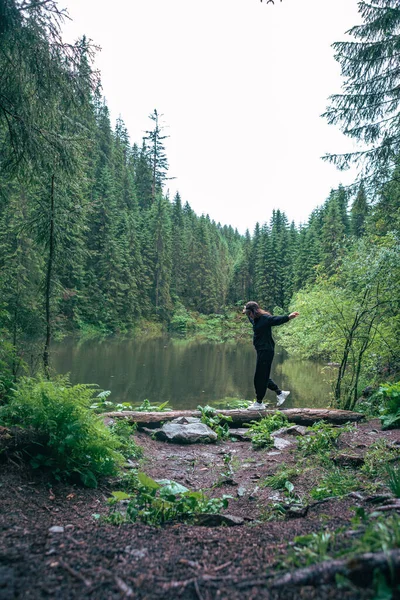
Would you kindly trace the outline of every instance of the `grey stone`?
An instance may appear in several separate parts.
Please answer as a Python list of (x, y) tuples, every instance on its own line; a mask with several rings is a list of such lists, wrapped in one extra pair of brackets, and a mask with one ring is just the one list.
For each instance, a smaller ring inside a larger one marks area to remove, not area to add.
[(184, 425), (185, 424), (200, 423), (201, 421), (201, 419), (197, 417), (179, 417), (170, 421), (172, 423), (180, 424)]
[(55, 526), (57, 525), (50, 527), (48, 531), (50, 533), (64, 533), (64, 527), (62, 526)]
[(281, 435), (292, 435), (297, 436), (301, 435), (302, 436), (307, 435), (307, 427), (303, 426), (295, 425), (293, 426), (281, 428), (271, 433), (271, 437), (278, 437)]
[(244, 428), (238, 428), (236, 429), (230, 429), (229, 434), (233, 437), (240, 441), (250, 441), (251, 439), (251, 434), (250, 434), (248, 429)]
[(283, 439), (284, 438), (275, 437), (274, 440), (274, 447), (279, 450), (282, 450), (286, 448), (287, 447), (292, 445), (292, 443), (288, 441)]
[(242, 486), (239, 486), (237, 490), (237, 495), (238, 497), (242, 497), (244, 496), (246, 492), (246, 488)]
[(241, 525), (245, 522), (243, 518), (228, 514), (224, 515), (220, 514), (201, 514), (196, 517), (196, 524), (199, 525), (212, 527), (215, 526), (219, 526), (223, 525), (228, 526), (234, 526)]
[(137, 559), (141, 559), (145, 557), (148, 553), (148, 552), (147, 548), (138, 549), (131, 546), (126, 546), (124, 550), (125, 553), (132, 557)]
[(164, 424), (161, 430), (156, 433), (155, 438), (160, 440), (183, 444), (202, 443), (212, 443), (217, 441), (218, 437), (214, 431), (205, 424), (201, 423), (195, 423), (181, 424), (169, 422)]

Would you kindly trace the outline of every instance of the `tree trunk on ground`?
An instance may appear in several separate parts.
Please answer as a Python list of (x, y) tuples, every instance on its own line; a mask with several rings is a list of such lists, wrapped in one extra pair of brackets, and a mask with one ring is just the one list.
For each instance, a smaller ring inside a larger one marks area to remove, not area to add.
[[(357, 422), (363, 420), (364, 416), (359, 413), (349, 411), (334, 409), (324, 409), (295, 408), (280, 411), (287, 417), (290, 422), (302, 425), (311, 425), (319, 421), (324, 420), (329, 423), (337, 425), (341, 425), (348, 422)], [(141, 412), (133, 411), (111, 412), (104, 413), (102, 416), (112, 418), (125, 418), (130, 421), (138, 423), (139, 426), (148, 427), (158, 427), (162, 422), (169, 421), (179, 417), (201, 417), (200, 411), (194, 410), (159, 412)], [(229, 426), (238, 427), (251, 421), (256, 421), (261, 419), (276, 412), (275, 410), (258, 410), (236, 409), (234, 410), (216, 410), (215, 412), (220, 416), (228, 416), (232, 419), (228, 422)]]
[(349, 579), (355, 584), (364, 587), (368, 587), (371, 583), (373, 578), (374, 570), (377, 569), (386, 576), (391, 577), (396, 574), (394, 585), (400, 581), (400, 549), (395, 549), (387, 552), (373, 553), (367, 553), (359, 555), (349, 559), (327, 561), (308, 567), (295, 570), (275, 579), (269, 580), (268, 587), (271, 589), (296, 585), (296, 586), (321, 585), (335, 581), (336, 575), (341, 575)]

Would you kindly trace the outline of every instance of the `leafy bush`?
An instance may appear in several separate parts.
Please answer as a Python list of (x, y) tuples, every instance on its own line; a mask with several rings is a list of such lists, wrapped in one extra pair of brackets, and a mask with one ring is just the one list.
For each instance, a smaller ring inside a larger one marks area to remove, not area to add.
[[(220, 498), (206, 498), (202, 492), (193, 492), (181, 484), (168, 480), (161, 480), (157, 481), (140, 472), (130, 476), (130, 492), (113, 492), (109, 501), (112, 511), (107, 520), (115, 524), (140, 521), (150, 525), (158, 525), (173, 520), (189, 520), (198, 514), (207, 513), (216, 514), (228, 506), (228, 500), (232, 496), (224, 496)], [(122, 513), (119, 509), (122, 501), (127, 509)]]
[(132, 436), (132, 434), (136, 429), (137, 425), (126, 420), (118, 418), (110, 428), (111, 433), (116, 436), (120, 444), (119, 447), (119, 452), (126, 458), (133, 458), (137, 459), (143, 456), (143, 451), (141, 447), (137, 445)]
[(182, 335), (185, 335), (189, 329), (193, 329), (195, 327), (196, 321), (190, 314), (183, 305), (180, 305), (174, 313), (171, 319), (169, 324), (169, 328), (171, 332), (178, 333)]
[(376, 395), (380, 401), (381, 407), (380, 411), (381, 415), (380, 417), (382, 425), (382, 429), (392, 429), (400, 427), (400, 380), (398, 383), (382, 385), (379, 389)]
[(275, 413), (264, 418), (259, 421), (252, 421), (250, 424), (249, 433), (251, 434), (252, 444), (254, 448), (258, 449), (266, 447), (273, 447), (273, 439), (270, 434), (274, 431), (287, 426), (289, 422), (286, 416), (280, 411), (276, 411)]
[(93, 386), (83, 384), (71, 386), (67, 377), (61, 377), (54, 381), (47, 381), (40, 379), (22, 378), (13, 393), (9, 403), (0, 409), (0, 421), (5, 425), (21, 427), (32, 431), (40, 442), (32, 446), (29, 452), (31, 464), (34, 468), (44, 467), (50, 470), (56, 479), (80, 479), (83, 484), (89, 487), (97, 487), (97, 477), (113, 475), (118, 472), (118, 466), (125, 461), (119, 451), (121, 444), (97, 416), (89, 408), (92, 402)]
[(199, 405), (197, 408), (201, 414), (201, 422), (205, 424), (217, 433), (218, 439), (228, 439), (230, 436), (228, 422), (232, 421), (231, 417), (217, 414), (214, 408), (207, 405), (203, 407)]
[(312, 454), (325, 453), (335, 447), (339, 438), (343, 431), (350, 429), (346, 429), (332, 426), (323, 421), (321, 421), (308, 428), (312, 435), (305, 436), (298, 439), (298, 450), (305, 456)]

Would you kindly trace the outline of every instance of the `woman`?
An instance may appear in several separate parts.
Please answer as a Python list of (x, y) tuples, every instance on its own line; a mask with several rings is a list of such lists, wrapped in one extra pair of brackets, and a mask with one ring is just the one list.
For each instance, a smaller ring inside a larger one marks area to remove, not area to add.
[(268, 387), (277, 394), (277, 406), (282, 405), (291, 391), (282, 391), (270, 377), (271, 367), (274, 355), (274, 348), (275, 344), (271, 332), (271, 327), (283, 324), (298, 316), (299, 312), (295, 312), (282, 316), (273, 316), (268, 312), (260, 308), (256, 302), (250, 301), (245, 306), (243, 311), (248, 317), (253, 326), (253, 344), (257, 353), (257, 360), (254, 378), (254, 384), (256, 395), (256, 402), (249, 409), (266, 409), (266, 405), (262, 402)]

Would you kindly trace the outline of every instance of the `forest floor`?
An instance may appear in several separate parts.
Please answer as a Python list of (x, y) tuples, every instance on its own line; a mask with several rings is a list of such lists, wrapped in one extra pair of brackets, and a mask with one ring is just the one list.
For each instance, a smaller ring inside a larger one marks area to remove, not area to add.
[[(372, 585), (362, 588), (346, 581), (338, 591), (338, 583), (317, 578), (312, 585), (269, 586), (269, 581), (308, 563), (294, 557), (294, 537), (315, 533), (338, 532), (339, 546), (352, 543), (349, 536), (354, 532), (354, 518), (357, 507), (367, 514), (375, 512), (380, 493), (389, 491), (362, 474), (359, 466), (347, 471), (361, 482), (358, 490), (317, 502), (311, 498), (310, 491), (320, 484), (325, 474), (324, 467), (311, 457), (292, 480), (297, 498), (307, 499), (304, 517), (279, 509), (288, 499), (288, 490), (274, 489), (265, 485), (265, 478), (273, 474), (285, 463), (290, 468), (299, 464), (296, 439), (287, 435), (291, 445), (282, 450), (254, 450), (249, 442), (226, 441), (211, 445), (180, 446), (155, 441), (145, 433), (135, 432), (135, 439), (144, 451), (137, 467), (151, 477), (172, 479), (193, 490), (203, 490), (210, 496), (232, 495), (229, 506), (224, 512), (245, 519), (243, 524), (235, 526), (205, 526), (177, 523), (153, 527), (138, 523), (113, 526), (97, 516), (109, 514), (107, 500), (118, 487), (118, 481), (109, 481), (95, 490), (64, 483), (50, 484), (48, 478), (33, 471), (17, 457), (9, 457), (0, 464), (0, 600), (52, 598), (69, 599), (91, 598), (96, 600), (126, 598), (174, 600), (178, 598), (202, 600), (221, 599), (320, 599), (362, 600), (376, 597)], [(378, 439), (385, 440), (389, 447), (400, 447), (400, 430), (382, 431), (378, 419), (357, 425), (340, 436), (336, 453), (363, 457)], [(231, 477), (225, 477), (227, 455), (231, 469)], [(48, 531), (53, 526), (64, 528), (59, 533)], [(392, 511), (380, 513), (389, 518)]]

